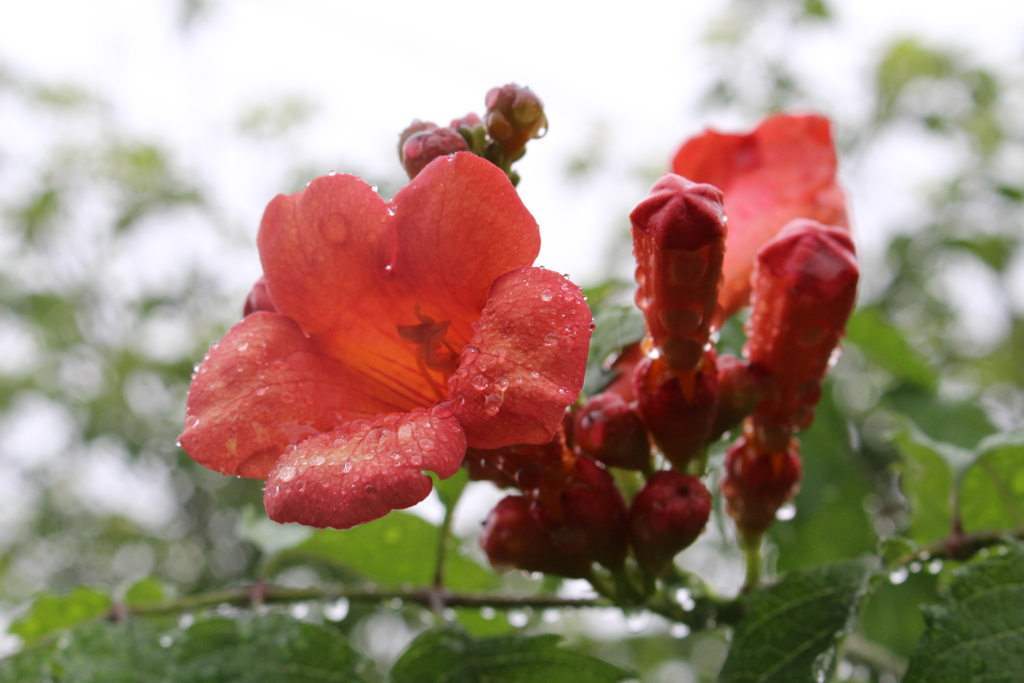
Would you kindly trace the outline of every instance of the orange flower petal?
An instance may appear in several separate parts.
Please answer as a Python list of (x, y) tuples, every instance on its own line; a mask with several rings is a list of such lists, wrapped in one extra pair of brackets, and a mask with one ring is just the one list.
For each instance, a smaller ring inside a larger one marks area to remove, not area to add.
[(304, 441), (281, 458), (267, 480), (264, 501), (269, 517), (281, 523), (295, 522), (320, 528), (329, 527), (344, 529), (382, 517), (392, 510), (409, 507), (423, 500), (432, 491), (431, 479), (421, 471), (433, 470), (443, 479), (452, 476), (458, 469), (466, 449), (465, 437), (449, 403), (442, 403), (429, 410), (417, 409), (408, 413), (383, 415), (371, 421), (358, 421)]
[(539, 250), (539, 231), (504, 173), (490, 163), (469, 153), (435, 159), (387, 205), (363, 180), (344, 174), (315, 179), (303, 192), (275, 198), (266, 210), (257, 239), (269, 292), (276, 308), (296, 322), (331, 355), (366, 372), (392, 391), (403, 395), (402, 410), (429, 405), (442, 398), (445, 376), (426, 377), (421, 361), (424, 348), (403, 337), (398, 328), (422, 324), (425, 318), (447, 326), (438, 348), (455, 358), (472, 335), (471, 323), (477, 319), (493, 282), (501, 274), (532, 263)]
[(757, 251), (793, 218), (809, 218), (830, 225), (848, 228), (844, 194), (834, 179), (837, 165), (829, 120), (820, 116), (777, 115), (767, 119), (749, 135), (730, 135), (709, 131), (686, 142), (673, 159), (672, 171), (693, 181), (715, 185), (724, 193), (724, 206), (728, 221), (727, 248), (723, 265), (724, 281), (719, 300), (726, 318), (749, 301), (750, 277)]
[(591, 332), (592, 316), (578, 287), (557, 273), (533, 267), (515, 270), (495, 280), (472, 341), (463, 351), (459, 368), (449, 381), (449, 395), (456, 400), (456, 413), (466, 432), (468, 444), (473, 448), (490, 449), (519, 443), (543, 444), (549, 441), (563, 417), (566, 407), (575, 401), (582, 387)]
[(290, 445), (319, 432), (331, 429), (340, 423), (397, 410), (375, 383), (321, 352), (293, 321), (278, 313), (256, 312), (236, 324), (220, 342), (211, 347), (210, 353), (200, 366), (189, 391), (185, 429), (180, 439), (181, 446), (200, 464), (226, 474), (265, 478), (277, 459)]

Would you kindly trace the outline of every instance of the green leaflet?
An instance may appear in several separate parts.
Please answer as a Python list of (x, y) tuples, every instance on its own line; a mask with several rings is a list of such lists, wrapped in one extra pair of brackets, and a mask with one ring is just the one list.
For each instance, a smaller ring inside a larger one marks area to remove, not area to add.
[(557, 647), (560, 637), (553, 635), (527, 637), (516, 635), (477, 640), (458, 629), (444, 628), (426, 632), (415, 640), (397, 662), (391, 673), (391, 683), (550, 683), (556, 681), (571, 681), (575, 683), (614, 683), (631, 678), (632, 674), (601, 660)]
[(816, 683), (833, 668), (837, 646), (853, 627), (861, 598), (865, 595), (876, 562), (870, 560), (853, 560), (792, 572), (775, 584), (753, 592), (746, 599), (749, 611), (735, 629), (732, 645), (719, 677), (719, 683)]
[(1018, 546), (1003, 556), (996, 556), (958, 571), (951, 588), (951, 596), (943, 605), (929, 609), (925, 614), (928, 627), (914, 651), (903, 683), (1007, 683), (1024, 680), (1024, 553)]

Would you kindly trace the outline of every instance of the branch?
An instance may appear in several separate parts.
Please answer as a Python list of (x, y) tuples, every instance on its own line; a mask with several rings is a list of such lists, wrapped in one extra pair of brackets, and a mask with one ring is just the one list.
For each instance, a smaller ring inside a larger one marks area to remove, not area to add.
[(906, 565), (916, 561), (920, 562), (935, 559), (947, 559), (959, 561), (966, 561), (982, 549), (1003, 544), (1010, 540), (1024, 540), (1024, 528), (1010, 530), (978, 532), (966, 534), (954, 534), (945, 540), (928, 545), (915, 552), (906, 554), (898, 558), (894, 564), (898, 566)]
[(441, 589), (428, 588), (405, 591), (383, 591), (333, 586), (310, 588), (295, 588), (257, 583), (183, 597), (166, 601), (127, 607), (120, 605), (116, 612), (145, 616), (163, 615), (225, 605), (247, 607), (257, 604), (277, 604), (307, 601), (331, 601), (343, 598), (356, 603), (377, 603), (398, 600), (432, 609), (439, 601), (446, 606), (471, 608), (488, 607), (504, 610), (530, 608), (568, 608), (613, 607), (612, 602), (599, 598), (572, 599), (555, 596), (536, 596), (514, 597), (480, 594), (454, 593)]

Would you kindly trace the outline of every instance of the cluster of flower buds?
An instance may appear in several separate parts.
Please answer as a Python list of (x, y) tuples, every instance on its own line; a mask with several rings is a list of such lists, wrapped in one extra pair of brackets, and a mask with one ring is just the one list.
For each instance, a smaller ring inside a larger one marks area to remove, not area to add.
[[(841, 190), (835, 185), (835, 159), (828, 122), (816, 116), (773, 116), (750, 135), (731, 136), (709, 133), (686, 144), (675, 159), (674, 172), (661, 177), (630, 215), (637, 277), (636, 303), (645, 318), (645, 338), (623, 349), (612, 364), (614, 380), (570, 411), (556, 440), (545, 446), (505, 448), (495, 452), (470, 452), (470, 475), (523, 491), (502, 501), (486, 522), (482, 541), (492, 563), (569, 576), (588, 576), (595, 561), (615, 571), (631, 551), (637, 568), (650, 580), (663, 575), (679, 552), (694, 542), (708, 522), (712, 497), (700, 479), (706, 474), (708, 446), (740, 427), (740, 436), (728, 449), (721, 491), (746, 547), (754, 547), (799, 486), (802, 469), (797, 431), (810, 425), (821, 388), (854, 305), (858, 272)], [(742, 359), (715, 350), (717, 328), (749, 300), (752, 307)], [(609, 472), (618, 469), (638, 471), (645, 481), (627, 505)], [(504, 89), (488, 95), (488, 105), (516, 108), (515, 98)]]
[(529, 88), (509, 84), (503, 87), (490, 89), (485, 98), (486, 111), (483, 118), (473, 112), (452, 121), (448, 127), (440, 127), (433, 123), (416, 120), (401, 133), (398, 147), (401, 163), (411, 180), (433, 159), (457, 152), (468, 151), (487, 159), (503, 170), (514, 184), (518, 183), (519, 176), (510, 166), (523, 157), (529, 140), (541, 137), (546, 133), (548, 125), (542, 102)]
[(490, 480), (502, 486), (520, 488), (522, 495), (510, 495), (499, 503), (485, 522), (481, 543), (492, 564), (497, 567), (512, 567), (576, 578), (589, 577), (594, 561), (614, 570), (622, 567), (627, 553), (627, 509), (623, 498), (609, 473), (593, 460), (574, 451), (567, 441), (564, 430), (560, 430), (551, 442), (542, 446), (519, 446), (489, 451), (469, 450), (467, 461), (471, 477)]

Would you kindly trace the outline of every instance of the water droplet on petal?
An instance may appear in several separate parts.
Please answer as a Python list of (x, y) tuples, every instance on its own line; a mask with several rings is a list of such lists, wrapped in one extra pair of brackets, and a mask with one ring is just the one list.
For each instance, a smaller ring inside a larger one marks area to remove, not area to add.
[(432, 451), (436, 448), (435, 442), (431, 439), (427, 438), (419, 439), (419, 445), (422, 450), (427, 451)]
[(543, 301), (548, 302), (552, 300), (553, 296), (552, 292), (546, 289), (541, 293), (540, 297)]
[(288, 482), (295, 478), (297, 472), (295, 466), (286, 465), (281, 467), (278, 474), (278, 479), (283, 482)]
[(347, 473), (351, 471), (352, 469), (352, 462), (350, 461), (345, 461), (342, 467), (342, 471), (343, 473)]
[(414, 467), (420, 467), (423, 461), (422, 456), (415, 455), (410, 458), (410, 464)]
[(269, 388), (266, 384), (260, 383), (256, 385), (255, 395), (260, 396), (264, 396), (267, 392)]
[(237, 346), (237, 350), (240, 352), (244, 352), (245, 351), (249, 348), (249, 346), (248, 342), (243, 342)]
[(551, 347), (557, 345), (558, 341), (557, 335), (553, 333), (549, 333), (544, 337), (543, 344), (547, 347)]
[(477, 375), (472, 379), (470, 383), (475, 389), (479, 391), (483, 391), (487, 389), (489, 385), (489, 380), (482, 375)]
[(367, 484), (364, 490), (367, 495), (374, 495), (378, 492), (375, 486), (371, 484)]
[(194, 415), (190, 415), (186, 417), (184, 426), (186, 430), (196, 427), (200, 422), (200, 418)]

